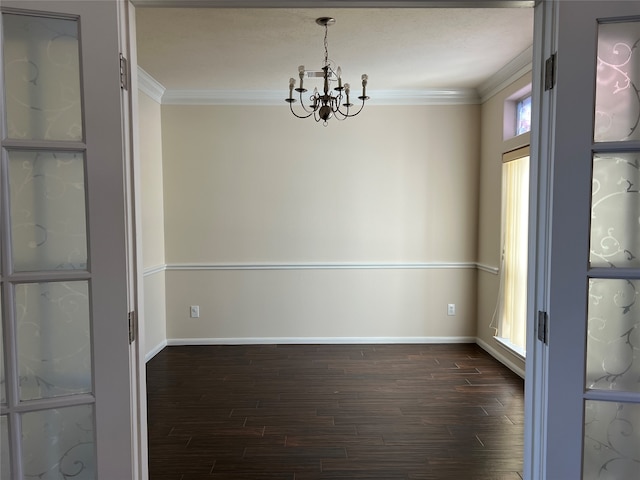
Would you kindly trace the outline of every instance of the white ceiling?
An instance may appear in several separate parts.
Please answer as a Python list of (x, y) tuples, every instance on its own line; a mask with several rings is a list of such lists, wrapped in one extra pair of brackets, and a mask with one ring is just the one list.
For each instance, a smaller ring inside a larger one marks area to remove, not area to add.
[(324, 56), (324, 29), (315, 23), (316, 17), (329, 16), (336, 18), (336, 24), (328, 28), (329, 58), (342, 68), (344, 78), (357, 92), (362, 72), (369, 75), (368, 92), (374, 102), (377, 93), (435, 90), (477, 90), (496, 73), (529, 48), (533, 37), (533, 8), (173, 8), (136, 8), (138, 64), (169, 91), (226, 92), (271, 92), (283, 100), (288, 94), (288, 78), (297, 76), (298, 65), (304, 64), (307, 69), (321, 69)]

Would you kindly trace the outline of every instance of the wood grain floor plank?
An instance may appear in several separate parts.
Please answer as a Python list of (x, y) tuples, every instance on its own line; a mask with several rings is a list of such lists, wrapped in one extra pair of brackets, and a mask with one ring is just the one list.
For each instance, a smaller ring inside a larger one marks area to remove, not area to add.
[(523, 381), (475, 345), (239, 345), (167, 347), (147, 363), (149, 466), (150, 480), (359, 480), (521, 480), (523, 443)]

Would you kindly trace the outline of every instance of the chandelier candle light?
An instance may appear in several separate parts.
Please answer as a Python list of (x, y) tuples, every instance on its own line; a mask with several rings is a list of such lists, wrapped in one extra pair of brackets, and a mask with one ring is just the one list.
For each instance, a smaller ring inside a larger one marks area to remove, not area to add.
[[(302, 65), (298, 67), (298, 73), (300, 80), (299, 87), (295, 88), (295, 78), (289, 78), (289, 98), (286, 99), (294, 116), (298, 118), (306, 118), (313, 116), (316, 122), (323, 121), (324, 126), (327, 126), (327, 120), (333, 116), (339, 120), (355, 116), (362, 111), (365, 101), (370, 98), (365, 94), (368, 78), (366, 74), (362, 74), (362, 95), (357, 98), (363, 102), (355, 113), (350, 113), (350, 109), (353, 105), (350, 101), (350, 84), (342, 82), (342, 72), (339, 66), (334, 70), (330, 63), (328, 56), (328, 27), (336, 22), (334, 18), (328, 17), (321, 17), (315, 20), (318, 25), (325, 27), (324, 45), (325, 51), (324, 64), (321, 74), (325, 82), (322, 95), (315, 87), (313, 94), (309, 97), (310, 105), (305, 106), (303, 100), (303, 94), (308, 91), (302, 86), (306, 68)], [(299, 93), (301, 107), (304, 113), (298, 115), (294, 110), (293, 105), (297, 100), (293, 98), (293, 90)], [(337, 81), (337, 86), (330, 91), (329, 84)]]

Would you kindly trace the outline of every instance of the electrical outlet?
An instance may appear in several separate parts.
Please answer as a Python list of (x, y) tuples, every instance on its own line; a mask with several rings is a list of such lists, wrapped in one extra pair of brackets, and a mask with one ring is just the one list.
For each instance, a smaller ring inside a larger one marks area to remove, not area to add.
[(450, 316), (454, 316), (456, 313), (456, 308), (455, 304), (448, 304), (447, 307), (447, 315)]
[(200, 314), (199, 313), (199, 306), (197, 305), (193, 305), (191, 306), (190, 307), (190, 317), (193, 318), (199, 318)]

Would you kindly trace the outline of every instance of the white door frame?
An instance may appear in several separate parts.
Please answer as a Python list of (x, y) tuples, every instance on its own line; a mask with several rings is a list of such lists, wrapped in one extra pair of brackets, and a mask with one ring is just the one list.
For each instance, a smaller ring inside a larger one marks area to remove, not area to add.
[(551, 204), (550, 192), (551, 178), (549, 163), (551, 156), (550, 131), (553, 127), (553, 110), (552, 97), (544, 92), (544, 70), (542, 66), (555, 50), (555, 39), (551, 33), (554, 25), (555, 16), (552, 2), (546, 1), (537, 4), (535, 8), (533, 50), (531, 148), (529, 205), (530, 211), (529, 225), (528, 266), (527, 347), (527, 358), (525, 372), (525, 405), (524, 476), (526, 480), (544, 479), (546, 470), (546, 414), (548, 351), (546, 344), (538, 340), (536, 322), (539, 311), (548, 312), (548, 271), (549, 253), (548, 228), (550, 217), (549, 208)]
[[(533, 48), (533, 78), (532, 125), (531, 150), (530, 208), (531, 212), (529, 232), (538, 232), (536, 237), (530, 236), (529, 248), (530, 266), (537, 252), (546, 252), (546, 236), (542, 227), (546, 224), (548, 172), (545, 165), (537, 160), (537, 156), (549, 149), (546, 135), (541, 135), (550, 118), (550, 105), (542, 102), (539, 93), (542, 85), (542, 64), (553, 46), (547, 44), (545, 25), (551, 25), (551, 10), (549, 2), (525, 0), (325, 0), (126, 0), (132, 5), (132, 11), (137, 7), (206, 7), (221, 8), (225, 7), (244, 8), (336, 8), (338, 3), (341, 8), (489, 8), (499, 7), (530, 8), (536, 5), (535, 14)], [(536, 300), (528, 305), (527, 349), (525, 403), (525, 429), (524, 472), (525, 480), (544, 479), (545, 452), (544, 448), (545, 430), (545, 412), (544, 407), (547, 360), (545, 346), (535, 340), (535, 325), (533, 312), (537, 312), (545, 302), (545, 283), (536, 284), (533, 278), (546, 278), (546, 262), (541, 263), (534, 268), (529, 268), (528, 297)], [(130, 55), (131, 76), (133, 81), (131, 94), (136, 100), (132, 105), (134, 167), (134, 180), (135, 190), (139, 190), (139, 164), (137, 122), (137, 64), (135, 55)], [(144, 313), (140, 310), (143, 304), (141, 279), (138, 278), (138, 304), (140, 337), (144, 327)], [(146, 409), (143, 417), (139, 417), (138, 427), (146, 440)], [(144, 374), (144, 349), (139, 347), (139, 363), (138, 370)], [(142, 442), (139, 459), (147, 459), (146, 442)], [(135, 52), (135, 25), (131, 25), (131, 46)], [(138, 402), (146, 398), (146, 391), (138, 386), (139, 397)], [(140, 204), (135, 202), (135, 212), (139, 212)], [(138, 271), (142, 273), (142, 265), (138, 260)], [(138, 224), (137, 232), (143, 231)], [(135, 18), (133, 12), (129, 18)]]
[(130, 347), (129, 351), (131, 384), (130, 388), (132, 411), (133, 480), (148, 480), (147, 414), (146, 401), (146, 372), (144, 324), (143, 280), (142, 243), (140, 232), (142, 232), (140, 194), (141, 188), (138, 125), (138, 88), (135, 8), (130, 0), (121, 0), (119, 30), (121, 50), (124, 56), (124, 63), (121, 68), (125, 77), (126, 88), (122, 90), (122, 98), (125, 175), (125, 188), (127, 223), (127, 248), (130, 325)]
[[(551, 224), (552, 190), (556, 108), (555, 91), (544, 92), (544, 62), (555, 52), (560, 28), (557, 22), (558, 7), (561, 0), (536, 1), (533, 46), (533, 98), (531, 144), (530, 232), (536, 232), (529, 237), (529, 260), (527, 350), (525, 393), (525, 422), (524, 477), (529, 480), (543, 479), (547, 477), (547, 402), (551, 393), (548, 389), (550, 360), (548, 346), (538, 339), (538, 312), (549, 312), (550, 298)], [(532, 7), (534, 2), (529, 1), (389, 0), (333, 0), (185, 0), (132, 0), (135, 6), (214, 7), (242, 7), (247, 8), (294, 7), (298, 8), (337, 7), (365, 8), (370, 7), (386, 8), (411, 7)], [(574, 458), (581, 446), (571, 445)], [(583, 362), (582, 358), (572, 360), (577, 365)]]

